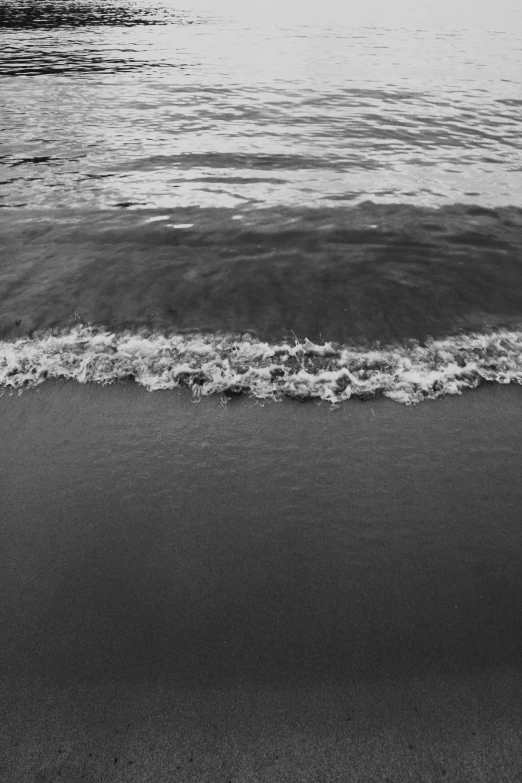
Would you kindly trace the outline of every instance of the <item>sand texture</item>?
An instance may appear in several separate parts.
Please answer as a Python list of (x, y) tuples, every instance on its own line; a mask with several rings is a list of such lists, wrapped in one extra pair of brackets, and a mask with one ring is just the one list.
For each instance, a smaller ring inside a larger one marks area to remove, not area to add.
[(185, 391), (148, 392), (132, 383), (108, 387), (49, 381), (38, 388), (0, 398), (0, 716), (0, 778), (8, 783), (58, 782), (219, 782), (404, 781), (472, 783), (522, 781), (522, 418), (522, 389), (489, 385), (457, 398), (447, 397), (411, 408), (383, 399), (363, 403), (352, 400), (332, 411), (326, 404), (290, 402), (259, 404), (239, 396), (224, 405), (216, 396), (195, 403)]

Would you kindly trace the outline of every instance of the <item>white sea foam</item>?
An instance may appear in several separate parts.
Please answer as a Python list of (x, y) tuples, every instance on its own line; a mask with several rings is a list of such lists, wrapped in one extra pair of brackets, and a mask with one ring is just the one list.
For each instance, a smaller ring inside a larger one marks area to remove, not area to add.
[(91, 382), (104, 383), (132, 379), (149, 390), (166, 389), (187, 386), (197, 395), (231, 392), (245, 392), (258, 398), (318, 398), (335, 404), (353, 397), (365, 399), (380, 393), (401, 403), (412, 404), (475, 387), (485, 380), (500, 383), (522, 383), (522, 331), (502, 331), (486, 334), (465, 334), (430, 341), (423, 346), (411, 339), (407, 344), (368, 349), (331, 344), (317, 345), (308, 340), (276, 343), (242, 339), (241, 335), (192, 333), (165, 336), (158, 333), (114, 333), (85, 326), (78, 326), (67, 331), (0, 343), (0, 387), (20, 390), (53, 378), (74, 379), (82, 383)]

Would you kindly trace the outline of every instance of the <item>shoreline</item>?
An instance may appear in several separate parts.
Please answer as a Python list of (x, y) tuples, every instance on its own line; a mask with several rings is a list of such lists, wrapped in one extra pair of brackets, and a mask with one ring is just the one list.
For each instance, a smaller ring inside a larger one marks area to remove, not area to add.
[(439, 340), (430, 339), (421, 345), (416, 339), (393, 345), (353, 346), (328, 342), (321, 344), (288, 340), (277, 343), (264, 342), (251, 334), (222, 333), (214, 335), (195, 333), (165, 335), (160, 333), (112, 332), (78, 324), (75, 328), (57, 333), (47, 333), (35, 338), (0, 343), (0, 388), (17, 389), (30, 388), (52, 379), (74, 379), (82, 383), (95, 382), (103, 384), (131, 380), (151, 391), (187, 387), (199, 398), (215, 394), (236, 395), (245, 392), (256, 399), (313, 398), (337, 404), (355, 397), (364, 400), (373, 399), (378, 394), (408, 405), (459, 393), (487, 382), (522, 384), (522, 331), (501, 330), (485, 334), (459, 334)]
[(195, 403), (183, 390), (149, 393), (135, 384), (106, 386), (49, 381), (38, 388), (0, 398), (0, 472), (4, 489), (0, 575), (2, 746), (0, 769), (6, 780), (129, 781), (360, 781), (374, 779), (468, 782), (517, 780), (522, 754), (522, 668), (520, 488), (522, 388), (485, 386), (460, 398), (448, 397), (410, 408), (380, 397), (362, 406), (352, 400), (336, 408), (287, 401), (261, 404), (240, 396), (223, 405), (216, 396)]

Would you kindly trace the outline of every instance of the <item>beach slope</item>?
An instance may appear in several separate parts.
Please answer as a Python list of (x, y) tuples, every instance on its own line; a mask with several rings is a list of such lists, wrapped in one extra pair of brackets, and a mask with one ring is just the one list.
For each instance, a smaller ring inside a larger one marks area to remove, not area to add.
[(34, 781), (264, 781), (516, 781), (522, 768), (522, 558), (521, 505), (522, 389), (491, 386), (409, 408), (381, 398), (365, 403), (352, 400), (335, 409), (310, 402), (258, 403), (240, 396), (225, 403), (215, 396), (197, 402), (185, 391), (148, 392), (133, 383), (105, 386), (59, 381), (0, 399), (1, 546), (0, 551), (0, 776), (11, 783)]

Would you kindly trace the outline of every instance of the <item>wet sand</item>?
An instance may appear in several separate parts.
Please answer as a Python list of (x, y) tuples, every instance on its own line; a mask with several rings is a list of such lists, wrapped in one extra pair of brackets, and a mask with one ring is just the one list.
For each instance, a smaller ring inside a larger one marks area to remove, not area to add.
[(241, 397), (223, 406), (216, 397), (194, 405), (186, 393), (148, 393), (134, 384), (106, 387), (54, 382), (23, 394), (0, 398), (1, 547), (0, 552), (0, 776), (7, 781), (282, 781), (518, 781), (522, 771), (522, 481), (522, 389), (494, 386), (410, 408), (385, 400), (345, 403), (340, 409), (290, 402), (261, 406)]

